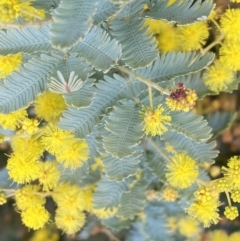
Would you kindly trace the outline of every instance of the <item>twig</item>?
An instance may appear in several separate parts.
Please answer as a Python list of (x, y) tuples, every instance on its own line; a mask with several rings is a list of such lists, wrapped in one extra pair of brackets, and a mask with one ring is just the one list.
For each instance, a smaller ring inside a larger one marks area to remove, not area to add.
[(148, 140), (151, 145), (155, 148), (157, 152), (169, 162), (172, 162), (170, 158), (161, 150), (151, 138), (146, 139)]
[(104, 228), (103, 227), (100, 231), (105, 234), (107, 235), (107, 236), (110, 240), (111, 241), (121, 241), (111, 233), (108, 229)]
[(13, 28), (20, 29), (26, 27), (40, 27), (40, 26), (48, 24), (48, 23), (52, 23), (53, 20), (51, 19), (42, 21), (31, 22), (27, 22), (22, 24), (14, 23), (4, 23), (0, 22), (0, 29), (9, 29)]
[(143, 77), (133, 72), (125, 67), (121, 66), (117, 66), (118, 69), (123, 72), (127, 74), (132, 76), (137, 79), (141, 82), (145, 83), (148, 86), (158, 90), (159, 91), (163, 94), (168, 95), (170, 95), (170, 92), (153, 82), (149, 79)]

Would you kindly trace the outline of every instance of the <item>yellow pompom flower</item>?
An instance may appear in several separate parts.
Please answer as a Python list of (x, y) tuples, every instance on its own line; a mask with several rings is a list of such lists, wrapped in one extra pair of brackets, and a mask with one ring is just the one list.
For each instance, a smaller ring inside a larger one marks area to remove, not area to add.
[(13, 20), (17, 18), (20, 16), (24, 17), (26, 21), (27, 20), (42, 19), (45, 17), (45, 14), (43, 10), (40, 10), (36, 9), (29, 4), (31, 4), (31, 0), (23, 1), (23, 2), (19, 0), (1, 0), (0, 3), (0, 22), (2, 22), (9, 23), (15, 21)]
[(179, 48), (177, 42), (178, 41), (176, 33), (175, 28), (172, 24), (168, 23), (167, 23), (165, 28), (163, 28), (159, 34), (156, 37), (158, 45), (157, 46), (161, 54), (162, 53), (166, 53), (172, 51), (178, 51)]
[(57, 161), (62, 164), (65, 168), (68, 168), (75, 169), (82, 166), (85, 161), (87, 161), (89, 154), (89, 150), (87, 142), (84, 140), (78, 139), (76, 139), (70, 143), (68, 143), (68, 146), (62, 150), (59, 150), (56, 154)]
[(4, 114), (0, 113), (0, 125), (5, 129), (15, 130), (15, 129), (19, 127), (21, 122), (25, 119), (27, 118), (27, 113), (25, 109), (20, 109), (22, 110), (15, 111), (8, 114)]
[(240, 23), (240, 9), (227, 9), (226, 11), (221, 18), (220, 22), (221, 24), (221, 29), (225, 34), (227, 39), (234, 40), (240, 40), (240, 27), (239, 29)]
[(5, 23), (13, 22), (13, 20), (19, 16), (21, 9), (21, 1), (19, 0), (1, 0), (0, 3), (0, 22), (7, 22)]
[(85, 214), (82, 212), (78, 210), (79, 211), (73, 211), (69, 210), (65, 211), (64, 209), (57, 209), (55, 216), (55, 222), (57, 227), (62, 230), (67, 234), (70, 235), (75, 233), (81, 229), (85, 222)]
[(75, 139), (73, 133), (72, 133), (69, 131), (62, 130), (58, 128), (56, 124), (51, 123), (46, 126), (42, 135), (41, 140), (42, 145), (44, 146), (46, 150), (55, 155), (57, 153), (59, 153), (59, 150), (63, 150), (67, 148), (70, 142), (71, 144)]
[(35, 101), (35, 109), (37, 116), (42, 118), (46, 120), (46, 121), (50, 121), (58, 118), (67, 107), (62, 96), (62, 95), (54, 93), (47, 91), (49, 92), (45, 92), (37, 97)]
[(7, 201), (7, 199), (5, 193), (1, 191), (1, 188), (0, 190), (0, 206), (6, 203)]
[(171, 117), (167, 115), (167, 114), (161, 104), (155, 109), (150, 108), (152, 107), (147, 107), (143, 106), (142, 109), (142, 111), (140, 111), (140, 114), (144, 120), (143, 125), (143, 130), (147, 135), (149, 134), (153, 136), (160, 135), (161, 135), (168, 130), (166, 126), (171, 123)]
[(240, 188), (240, 177), (239, 179), (240, 173), (240, 157), (236, 156), (231, 158), (230, 159), (227, 164), (228, 168), (226, 167), (222, 167), (222, 169), (225, 179), (228, 181), (231, 188)]
[(197, 99), (197, 95), (195, 91), (195, 90), (188, 88), (187, 89), (183, 83), (177, 83), (176, 87), (173, 89), (172, 89), (170, 94), (166, 99), (166, 103), (169, 108), (173, 111), (182, 111), (187, 112), (192, 109), (195, 105)]
[(176, 28), (177, 33), (177, 37), (179, 45), (180, 50), (183, 51), (190, 51), (199, 49), (205, 44), (207, 39), (209, 35), (208, 27), (206, 22), (197, 22), (192, 24), (180, 26)]
[(240, 239), (240, 232), (238, 231), (239, 232), (235, 232), (230, 235), (228, 241), (239, 241)]
[(166, 21), (160, 20), (151, 19), (147, 18), (144, 23), (144, 27), (147, 26), (148, 26), (148, 31), (146, 32), (154, 34), (158, 34), (163, 31), (166, 27), (168, 23)]
[(186, 209), (186, 212), (192, 217), (198, 220), (204, 224), (204, 227), (209, 227), (213, 222), (213, 224), (217, 224), (220, 218), (219, 215), (219, 211), (218, 206), (220, 205), (218, 201), (214, 202), (204, 202), (200, 200), (196, 200), (198, 201), (193, 202), (191, 206)]
[(44, 149), (40, 141), (37, 140), (32, 137), (32, 136), (28, 138), (21, 137), (15, 136), (12, 140), (11, 146), (13, 150), (13, 151), (18, 152), (29, 152), (37, 158), (39, 158), (44, 151)]
[(231, 190), (231, 199), (235, 202), (240, 203), (240, 189), (235, 189)]
[(82, 191), (77, 185), (73, 185), (66, 183), (60, 183), (54, 190), (52, 196), (54, 200), (57, 204), (59, 208), (61, 208), (69, 210), (80, 210), (80, 211), (84, 210), (84, 196)]
[(38, 120), (34, 119), (29, 119), (27, 118), (23, 120), (22, 125), (22, 130), (31, 135), (32, 134), (38, 130), (38, 126), (39, 124)]
[(45, 225), (48, 221), (50, 217), (50, 215), (46, 209), (43, 206), (39, 205), (31, 205), (30, 207), (23, 211), (22, 210), (21, 217), (23, 224), (32, 229), (36, 230), (44, 227)]
[(40, 184), (42, 185), (44, 191), (52, 190), (57, 184), (60, 178), (60, 173), (57, 166), (57, 163), (53, 161), (44, 161), (46, 162), (41, 162), (40, 165), (39, 179), (38, 179)]
[(173, 157), (171, 162), (166, 165), (167, 169), (166, 176), (167, 180), (173, 187), (180, 188), (180, 189), (190, 187), (195, 181), (198, 176), (198, 167), (194, 159), (193, 159), (185, 153), (179, 153), (181, 154), (177, 154)]
[(40, 165), (39, 161), (37, 161), (36, 156), (30, 152), (14, 152), (10, 157), (8, 160), (7, 166), (8, 172), (9, 170), (9, 175), (12, 180), (20, 184), (27, 183), (36, 179), (39, 177)]
[(212, 231), (209, 235), (209, 240), (212, 241), (229, 241), (227, 233), (223, 230), (216, 230)]
[(209, 89), (215, 92), (225, 91), (228, 89), (228, 85), (232, 83), (234, 79), (234, 75), (232, 70), (227, 67), (226, 66), (226, 65), (219, 61), (215, 61), (213, 65), (209, 67), (207, 71), (204, 74), (203, 78), (206, 85)]
[[(22, 54), (20, 53), (17, 54), (4, 56), (0, 56), (0, 78), (4, 78), (9, 75), (14, 71), (17, 71), (22, 63)], [(1, 19), (1, 15), (0, 13), (0, 17)], [(1, 4), (0, 6), (1, 8)]]
[(230, 189), (230, 186), (228, 180), (224, 179), (226, 178), (221, 178), (217, 180), (216, 179), (215, 185), (216, 183), (216, 187), (218, 191), (219, 192), (224, 192)]
[(89, 211), (87, 212), (91, 212), (93, 208), (93, 204), (92, 201), (94, 200), (92, 200), (94, 189), (92, 188), (87, 188), (87, 189), (82, 191), (83, 197), (84, 206), (84, 210)]
[(174, 202), (178, 197), (178, 192), (175, 190), (171, 188), (167, 188), (169, 187), (165, 188), (163, 191), (163, 193), (162, 197), (163, 195), (163, 200), (169, 202)]
[(231, 70), (235, 71), (240, 70), (240, 46), (238, 41), (224, 41), (220, 49), (220, 59), (219, 59), (224, 66), (225, 64), (225, 67), (230, 69)]
[(99, 218), (102, 219), (106, 219), (114, 216), (117, 212), (118, 208), (116, 207), (111, 207), (109, 208), (93, 209), (92, 212), (94, 214)]
[(229, 220), (233, 220), (239, 216), (239, 213), (237, 207), (233, 206), (228, 206), (224, 208), (226, 209), (225, 210), (224, 213), (225, 217), (229, 219)]
[(39, 190), (40, 192), (40, 187), (37, 185), (26, 185), (20, 189), (18, 189), (15, 193), (16, 205), (18, 209), (22, 211), (25, 210), (31, 206), (36, 205), (40, 206), (44, 205), (46, 200), (42, 196), (38, 195)]
[(194, 220), (190, 217), (185, 217), (181, 219), (180, 220), (178, 224), (179, 228), (179, 233), (184, 236), (187, 237), (195, 237), (199, 235), (201, 231), (200, 224), (197, 220)]
[(56, 230), (51, 228), (52, 227), (48, 228), (49, 227), (42, 229), (40, 229), (34, 232), (30, 239), (27, 241), (59, 241), (60, 239), (60, 235)]

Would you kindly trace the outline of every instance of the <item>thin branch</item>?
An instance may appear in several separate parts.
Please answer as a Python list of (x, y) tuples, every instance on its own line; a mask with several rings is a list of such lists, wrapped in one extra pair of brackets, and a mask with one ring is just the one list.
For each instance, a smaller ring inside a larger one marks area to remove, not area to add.
[(32, 22), (27, 22), (22, 24), (14, 23), (6, 23), (0, 22), (0, 29), (9, 29), (14, 28), (19, 29), (27, 27), (39, 27), (43, 25), (45, 25), (49, 23), (52, 23), (53, 20), (52, 19), (48, 19), (48, 20)]
[(220, 33), (220, 34), (215, 41), (214, 41), (205, 48), (201, 50), (202, 56), (203, 56), (212, 48), (216, 45), (220, 44), (223, 39), (224, 39), (225, 35), (222, 31), (220, 27), (216, 21), (215, 20), (211, 20), (219, 31)]
[(153, 109), (153, 99), (152, 96), (153, 98), (152, 93), (152, 87), (150, 87), (148, 86), (149, 93), (149, 97), (150, 105), (151, 109)]
[(161, 150), (151, 138), (146, 139), (148, 140), (151, 145), (155, 148), (157, 152), (169, 162), (172, 162), (170, 158)]
[(101, 228), (100, 232), (104, 233), (106, 236), (107, 234), (107, 236), (110, 240), (111, 241), (121, 241), (119, 239), (112, 234), (109, 230), (105, 228)]
[(121, 66), (117, 66), (118, 69), (123, 72), (127, 74), (132, 76), (148, 86), (153, 88), (156, 89), (163, 94), (168, 95), (170, 95), (170, 92), (163, 88), (157, 84), (153, 82), (149, 79), (143, 77), (133, 72), (125, 67)]

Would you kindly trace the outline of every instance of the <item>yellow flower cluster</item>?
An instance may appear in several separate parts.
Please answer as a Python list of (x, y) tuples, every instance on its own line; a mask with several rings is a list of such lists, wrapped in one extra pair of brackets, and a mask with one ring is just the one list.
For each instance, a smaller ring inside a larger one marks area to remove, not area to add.
[(3, 191), (2, 192), (0, 188), (0, 206), (6, 203), (7, 201), (6, 195), (5, 195)]
[(225, 206), (224, 216), (225, 214), (226, 218), (231, 219), (229, 220), (234, 220), (235, 218), (239, 216), (238, 210), (237, 207), (233, 206), (227, 206), (226, 208)]
[[(20, 53), (16, 53), (18, 54), (4, 56), (0, 56), (0, 78), (4, 78), (9, 75), (14, 71), (17, 71), (22, 63), (22, 54)], [(1, 15), (0, 13), (0, 17), (1, 19)]]
[(236, 156), (231, 158), (230, 159), (227, 164), (227, 167), (222, 167), (222, 171), (226, 180), (229, 184), (231, 188), (236, 189), (236, 188), (240, 188), (240, 178), (239, 180), (240, 172), (240, 157)]
[(55, 216), (55, 220), (57, 227), (61, 229), (68, 234), (73, 234), (75, 233), (84, 225), (85, 221), (85, 215), (83, 211), (84, 209), (85, 211), (85, 206), (89, 206), (89, 201), (92, 202), (92, 200), (86, 199), (85, 198), (84, 191), (80, 189), (77, 185), (73, 185), (66, 183), (60, 183), (54, 190), (53, 194), (53, 198), (55, 202), (56, 202), (58, 207)]
[(195, 90), (187, 88), (185, 88), (184, 84), (180, 83), (178, 83), (174, 89), (172, 89), (170, 94), (166, 99), (166, 103), (169, 108), (174, 111), (182, 111), (187, 112), (192, 109), (195, 105), (197, 98), (197, 96)]
[(27, 20), (42, 19), (45, 17), (45, 14), (43, 10), (38, 10), (33, 7), (30, 5), (31, 1), (32, 0), (23, 1), (23, 2), (20, 0), (0, 0), (0, 21), (2, 22), (9, 23), (15, 21), (13, 20), (19, 17), (19, 16), (23, 17)]
[(0, 113), (0, 125), (5, 129), (16, 130), (16, 128), (20, 127), (21, 122), (27, 118), (27, 113), (25, 109), (20, 109), (22, 110), (15, 111), (8, 114), (4, 114)]
[(165, 188), (163, 191), (163, 200), (168, 202), (172, 202), (176, 200), (178, 197), (178, 192), (175, 190), (171, 188)]
[(37, 116), (46, 120), (47, 121), (51, 121), (59, 118), (59, 117), (62, 113), (67, 107), (62, 96), (62, 95), (54, 93), (47, 91), (37, 97), (35, 101), (35, 109)]
[(75, 138), (72, 132), (59, 129), (56, 125), (52, 124), (49, 124), (45, 129), (41, 138), (41, 142), (45, 149), (56, 156), (57, 161), (63, 165), (64, 167), (69, 168), (75, 169), (82, 166), (82, 164), (86, 161), (87, 161), (89, 154), (89, 150), (87, 142), (84, 140)]
[(174, 24), (161, 20), (146, 19), (144, 26), (148, 26), (148, 32), (154, 35), (156, 39), (158, 44), (158, 48), (161, 53), (165, 53), (171, 51), (181, 51), (185, 52), (199, 49), (205, 44), (207, 39), (209, 35), (208, 27), (206, 22), (199, 22), (187, 25), (181, 26), (175, 26)]
[(152, 107), (147, 107), (143, 106), (141, 112), (140, 110), (140, 114), (144, 120), (143, 124), (143, 128), (144, 132), (148, 135), (149, 134), (153, 136), (160, 135), (167, 131), (167, 125), (169, 125), (171, 121), (171, 118), (164, 109), (162, 105), (161, 104), (155, 109), (150, 108)]
[(214, 64), (209, 67), (208, 71), (205, 72), (203, 77), (206, 85), (209, 89), (215, 92), (217, 92), (224, 91), (228, 89), (228, 85), (231, 84), (234, 79), (234, 75), (233, 71), (224, 64), (218, 60), (214, 62)]
[(40, 194), (39, 196), (40, 187), (37, 185), (27, 185), (22, 188), (17, 190), (15, 194), (16, 204), (17, 208), (21, 211), (21, 218), (24, 224), (28, 227), (35, 230), (41, 228), (43, 228), (49, 219), (50, 215), (47, 211), (44, 206), (46, 200)]
[(194, 159), (193, 159), (185, 153), (179, 153), (181, 154), (176, 154), (171, 160), (171, 162), (167, 164), (166, 169), (167, 167), (166, 173), (166, 177), (168, 182), (174, 187), (179, 188), (181, 189), (190, 187), (195, 181), (199, 174), (198, 172), (198, 168), (197, 164)]
[(47, 228), (36, 230), (33, 234), (33, 236), (28, 240), (31, 241), (58, 241), (60, 238), (60, 236), (56, 230), (52, 230), (52, 228), (47, 227)]
[(219, 199), (219, 194), (215, 191), (210, 188), (203, 187), (198, 190), (194, 193), (195, 197), (195, 200), (186, 210), (189, 215), (198, 220), (204, 224), (204, 227), (209, 227), (212, 223), (217, 224), (220, 218), (219, 217), (219, 210), (218, 208), (220, 204)]

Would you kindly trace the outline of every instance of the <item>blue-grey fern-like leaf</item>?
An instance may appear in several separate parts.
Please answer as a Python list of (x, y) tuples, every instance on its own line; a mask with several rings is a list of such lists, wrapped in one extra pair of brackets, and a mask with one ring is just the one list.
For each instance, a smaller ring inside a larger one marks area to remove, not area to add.
[(83, 138), (92, 132), (94, 126), (96, 126), (100, 121), (101, 115), (103, 114), (107, 107), (112, 106), (119, 98), (124, 99), (128, 93), (127, 91), (130, 85), (131, 87), (131, 83), (126, 82), (123, 78), (117, 75), (114, 75), (114, 79), (105, 75), (105, 81), (99, 81), (96, 85), (97, 91), (90, 106), (85, 108), (81, 108), (78, 110), (75, 108), (70, 107), (63, 113), (63, 117), (60, 120), (59, 126), (60, 128), (74, 132), (76, 137)]
[(203, 56), (195, 52), (189, 52), (185, 53), (177, 52), (179, 53), (169, 52), (170, 53), (160, 55), (152, 64), (144, 68), (136, 70), (136, 73), (139, 75), (149, 79), (155, 82), (159, 82), (163, 81), (170, 80), (175, 77), (183, 75), (187, 75), (191, 73), (199, 71), (204, 68), (208, 66), (213, 60), (214, 54), (210, 53)]
[(110, 153), (115, 157), (120, 158), (120, 159), (124, 157), (129, 156), (134, 152), (133, 147), (137, 145), (140, 141), (144, 134), (142, 130), (142, 119), (140, 118), (139, 111), (141, 110), (141, 106), (130, 100), (122, 100), (119, 105), (113, 106), (113, 110), (106, 121), (105, 127), (106, 129), (105, 135), (103, 135), (103, 145), (106, 151)]
[(13, 72), (12, 75), (6, 77), (3, 84), (0, 85), (0, 111), (4, 113), (8, 113), (19, 109), (28, 106), (28, 104), (35, 100), (36, 96), (47, 88), (47, 80), (50, 76), (51, 72), (60, 60), (51, 56), (46, 55), (42, 54), (40, 59), (38, 56), (33, 58), (21, 67), (20, 68), (19, 72)]
[(128, 66), (134, 69), (140, 68), (144, 67), (148, 65), (156, 59), (158, 54), (158, 50), (156, 48), (156, 43), (153, 37), (146, 34), (147, 28), (143, 28), (144, 19), (134, 18), (126, 21), (118, 20), (113, 21), (111, 27), (112, 31), (111, 32), (117, 40), (121, 43), (123, 51), (122, 58)]
[(31, 54), (37, 52), (48, 52), (50, 51), (52, 47), (51, 46), (49, 30), (50, 29), (49, 25), (44, 25), (38, 28), (34, 27), (27, 27), (20, 29), (9, 29), (5, 31), (4, 30), (0, 30), (0, 55), (15, 54), (20, 52), (22, 53), (26, 53)]
[(124, 1), (124, 4), (121, 5), (121, 10), (116, 17), (116, 19), (121, 20), (129, 20), (129, 19), (134, 17), (138, 15), (139, 17), (143, 10), (145, 2), (144, 0), (131, 0), (129, 1)]
[(102, 161), (104, 165), (104, 170), (109, 180), (117, 181), (121, 181), (125, 179), (130, 176), (135, 175), (140, 168), (140, 158), (142, 154), (141, 152), (135, 152), (130, 156), (120, 159), (113, 157), (110, 155), (108, 155), (102, 158)]
[(56, 57), (61, 59), (61, 60), (56, 66), (52, 73), (51, 77), (57, 79), (59, 78), (57, 72), (57, 71), (61, 71), (61, 73), (65, 79), (68, 79), (70, 75), (70, 74), (73, 70), (77, 76), (78, 74), (78, 78), (84, 81), (91, 75), (94, 73), (92, 66), (91, 66), (84, 61), (84, 59), (83, 59), (76, 54), (69, 54), (67, 58), (64, 57), (66, 56), (57, 55), (58, 54), (53, 53), (53, 57), (54, 56), (56, 55)]
[(129, 191), (123, 193), (121, 197), (120, 204), (120, 206), (116, 215), (118, 217), (125, 219), (132, 219), (144, 209), (146, 201), (146, 186), (147, 184), (146, 179), (142, 178), (136, 182), (133, 186), (130, 186)]
[[(146, 163), (147, 165), (150, 169), (159, 179), (164, 180), (165, 180), (165, 173), (166, 165), (166, 161), (159, 153), (155, 153), (151, 152), (146, 154)], [(162, 145), (159, 145), (159, 143), (156, 143), (157, 147), (163, 150), (163, 153), (165, 150)]]
[(207, 162), (209, 163), (213, 163), (214, 161), (213, 159), (218, 155), (218, 151), (213, 149), (217, 146), (215, 141), (209, 142), (199, 142), (197, 143), (192, 141), (192, 140), (185, 136), (181, 134), (174, 132), (169, 131), (164, 134), (163, 133), (162, 139), (166, 142), (164, 143), (168, 144), (173, 147), (176, 152), (177, 153), (186, 151), (196, 162), (201, 163)]
[(67, 50), (71, 47), (76, 44), (82, 39), (83, 39), (85, 35), (89, 30), (91, 26), (92, 18), (96, 10), (97, 0), (61, 0), (59, 5), (52, 13), (53, 17), (53, 21), (50, 32), (51, 36), (51, 41), (54, 47), (63, 50)]
[(127, 188), (127, 186), (125, 182), (120, 182), (110, 181), (105, 177), (103, 177), (98, 183), (94, 193), (93, 196), (93, 207), (97, 209), (109, 207), (107, 208), (116, 207), (119, 205), (121, 197), (123, 193)]
[(46, 11), (52, 10), (58, 7), (58, 6), (60, 2), (60, 0), (35, 0), (31, 1), (31, 6), (32, 6), (38, 9), (44, 9)]
[(217, 112), (210, 113), (205, 116), (206, 120), (208, 121), (209, 125), (212, 129), (212, 132), (215, 138), (221, 131), (222, 131), (228, 127), (233, 121), (236, 118), (237, 114), (236, 112), (230, 111), (226, 111), (222, 112), (216, 111)]
[(99, 71), (108, 72), (109, 69), (116, 64), (121, 54), (121, 47), (116, 39), (111, 39), (110, 35), (105, 31), (99, 27), (96, 26), (87, 34), (84, 40), (74, 47), (71, 51), (72, 52), (78, 53), (79, 55), (87, 61)]
[(179, 24), (187, 24), (195, 22), (199, 20), (206, 20), (215, 6), (212, 1), (204, 1), (204, 2), (200, 0), (194, 1), (196, 0), (190, 0), (184, 1), (178, 0), (169, 6), (169, 1), (159, 0), (158, 1), (158, 2), (152, 5), (149, 10), (145, 13), (145, 17), (146, 16), (153, 19), (164, 19), (168, 21), (173, 21), (178, 23)]
[(173, 111), (170, 113), (171, 119), (171, 129), (186, 136), (191, 139), (192, 139), (197, 142), (205, 141), (209, 139), (212, 135), (211, 133), (211, 129), (208, 125), (207, 121), (203, 119), (203, 116), (201, 116), (197, 115), (192, 112), (179, 112)]
[(63, 94), (64, 99), (67, 105), (76, 108), (86, 107), (90, 105), (92, 102), (92, 100), (96, 91), (96, 88), (92, 85), (94, 85), (95, 79), (88, 78), (83, 84), (81, 88), (77, 91), (76, 91), (69, 93)]
[(122, 229), (124, 229), (128, 228), (133, 224), (134, 220), (128, 219), (122, 219), (115, 216), (116, 217), (113, 217), (106, 219), (101, 220), (101, 223), (105, 226), (109, 228), (114, 230), (119, 231)]
[(119, 11), (121, 6), (120, 4), (114, 4), (106, 0), (100, 0), (98, 1), (97, 10), (94, 16), (93, 17), (95, 23), (98, 24), (104, 21), (106, 21), (113, 15)]
[(144, 234), (151, 240), (156, 241), (160, 241), (171, 240), (170, 235), (171, 235), (170, 228), (168, 228), (168, 224), (166, 220), (166, 216), (167, 216), (165, 212), (164, 207), (160, 202), (148, 202), (145, 211), (146, 217), (144, 221), (143, 222), (142, 226)]

